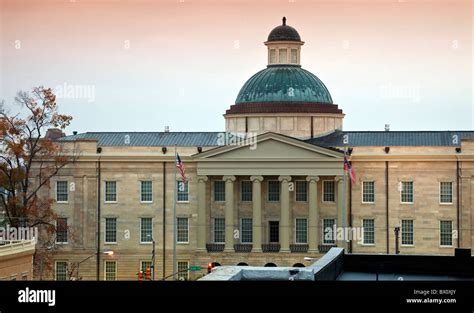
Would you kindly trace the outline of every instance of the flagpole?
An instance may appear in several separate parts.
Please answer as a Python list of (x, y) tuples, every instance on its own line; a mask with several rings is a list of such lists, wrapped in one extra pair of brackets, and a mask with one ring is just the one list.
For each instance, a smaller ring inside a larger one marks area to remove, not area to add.
[[(342, 221), (343, 233), (345, 234), (349, 232), (346, 232), (346, 185), (346, 170), (345, 170), (344, 171), (344, 178), (343, 183), (344, 187), (342, 212)], [(347, 247), (348, 238), (345, 238), (343, 246), (345, 250), (345, 253), (347, 253)], [(347, 149), (347, 144), (344, 148), (344, 159), (347, 160), (347, 153), (346, 155)], [(344, 170), (345, 168), (345, 166), (344, 164)], [(348, 168), (348, 170), (347, 173), (349, 170)]]
[(177, 271), (176, 251), (177, 227), (176, 214), (177, 192), (177, 148), (175, 144), (174, 148), (175, 152), (174, 165), (174, 182), (173, 211), (173, 279), (176, 280), (176, 279), (175, 275)]

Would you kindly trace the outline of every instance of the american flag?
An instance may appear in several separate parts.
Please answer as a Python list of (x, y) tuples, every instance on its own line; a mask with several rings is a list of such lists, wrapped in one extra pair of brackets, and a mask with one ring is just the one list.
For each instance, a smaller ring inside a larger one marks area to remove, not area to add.
[(353, 184), (356, 184), (356, 176), (355, 172), (352, 167), (351, 162), (350, 163), (347, 159), (347, 157), (344, 153), (344, 171), (348, 173), (350, 177)]
[(176, 166), (178, 168), (183, 181), (184, 182), (186, 182), (185, 168), (183, 162), (182, 162), (180, 157), (178, 153), (177, 155)]

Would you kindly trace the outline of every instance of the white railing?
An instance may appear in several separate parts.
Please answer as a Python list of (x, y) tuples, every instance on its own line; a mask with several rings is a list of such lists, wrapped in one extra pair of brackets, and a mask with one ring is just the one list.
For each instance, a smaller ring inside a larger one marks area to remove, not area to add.
[(4, 256), (16, 253), (27, 252), (25, 251), (33, 250), (35, 249), (35, 245), (36, 243), (34, 239), (30, 240), (22, 240), (10, 241), (0, 240), (0, 256)]

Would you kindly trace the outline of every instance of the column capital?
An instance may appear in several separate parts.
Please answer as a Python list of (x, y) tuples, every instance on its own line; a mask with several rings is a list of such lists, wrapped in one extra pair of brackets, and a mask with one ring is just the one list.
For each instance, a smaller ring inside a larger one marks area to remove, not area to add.
[(342, 176), (336, 176), (335, 179), (336, 182), (343, 183), (344, 177), (345, 176), (340, 175)]
[(287, 181), (285, 182), (290, 182), (292, 178), (291, 176), (283, 175), (281, 176), (279, 176), (278, 180), (281, 182)]
[(307, 176), (306, 179), (307, 182), (313, 183), (313, 182), (315, 183), (319, 181), (319, 179), (320, 181), (319, 176)]
[(228, 181), (234, 182), (236, 179), (236, 177), (232, 175), (225, 175), (224, 177), (223, 175), (223, 180), (227, 182)]
[(200, 182), (204, 182), (208, 181), (208, 176), (200, 175), (202, 176), (197, 176), (197, 181)]
[(250, 179), (253, 183), (255, 181), (262, 182), (263, 180), (263, 176), (251, 176)]

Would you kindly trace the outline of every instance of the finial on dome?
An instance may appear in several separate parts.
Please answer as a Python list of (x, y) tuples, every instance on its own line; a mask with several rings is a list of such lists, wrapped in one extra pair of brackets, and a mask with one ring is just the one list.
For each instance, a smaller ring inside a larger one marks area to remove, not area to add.
[(283, 23), (282, 24), (284, 27), (286, 24), (286, 17), (283, 17), (282, 20)]

